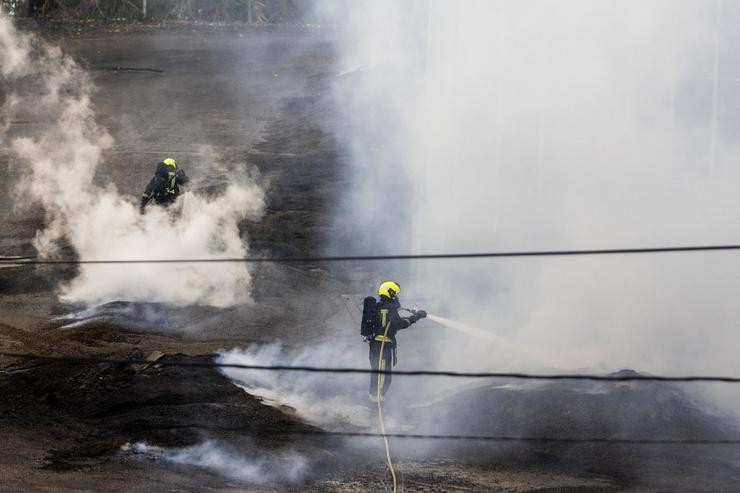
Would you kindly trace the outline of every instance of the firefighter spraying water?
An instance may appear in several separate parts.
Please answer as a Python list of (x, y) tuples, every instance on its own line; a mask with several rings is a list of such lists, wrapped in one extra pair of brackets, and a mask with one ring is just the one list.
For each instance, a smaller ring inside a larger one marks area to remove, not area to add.
[(399, 313), (401, 305), (398, 297), (401, 289), (399, 284), (393, 281), (386, 281), (381, 284), (378, 290), (379, 300), (371, 296), (364, 299), (361, 335), (369, 344), (369, 357), (371, 368), (386, 373), (371, 374), (369, 396), (371, 401), (376, 402), (382, 399), (390, 386), (392, 378), (391, 369), (397, 363), (396, 352), (397, 343), (396, 338), (397, 331), (407, 328), (419, 320), (428, 316), (424, 310), (412, 311), (410, 317), (401, 317)]

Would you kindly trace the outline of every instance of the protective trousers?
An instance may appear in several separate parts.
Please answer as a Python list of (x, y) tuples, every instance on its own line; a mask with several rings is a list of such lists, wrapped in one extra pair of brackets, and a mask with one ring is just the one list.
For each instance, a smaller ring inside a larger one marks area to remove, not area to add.
[[(379, 341), (373, 340), (369, 342), (369, 357), (370, 367), (374, 370), (388, 371), (388, 374), (378, 374), (374, 373), (370, 374), (370, 387), (369, 396), (371, 401), (377, 401), (378, 393), (378, 386), (380, 383), (381, 391), (381, 397), (384, 396), (390, 386), (392, 379), (392, 370), (394, 354), (394, 344), (389, 342), (383, 343)], [(381, 355), (381, 346), (383, 345), (382, 358)]]

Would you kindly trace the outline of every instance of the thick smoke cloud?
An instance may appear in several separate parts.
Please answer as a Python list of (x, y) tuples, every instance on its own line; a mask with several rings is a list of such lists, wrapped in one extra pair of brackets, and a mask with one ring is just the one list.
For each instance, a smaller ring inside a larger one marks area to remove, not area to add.
[[(598, 248), (737, 243), (740, 216), (737, 121), (730, 108), (736, 108), (736, 42), (727, 20), (740, 11), (739, 3), (674, 0), (599, 2), (590, 0), (542, 1), (471, 1), (459, 6), (434, 0), (427, 2), (353, 2), (351, 12), (328, 2), (325, 10), (341, 26), (338, 43), (343, 67), (335, 92), (344, 121), (337, 134), (349, 155), (355, 186), (342, 207), (341, 224), (362, 224), (352, 235), (357, 252), (427, 253)], [(434, 329), (437, 348), (428, 363), (447, 369), (587, 368), (608, 371), (628, 367), (652, 373), (739, 373), (737, 321), (740, 317), (740, 263), (734, 253), (707, 254), (420, 262), (407, 272), (383, 272), (384, 277), (398, 276), (406, 296), (427, 297), (430, 311), (445, 307), (440, 314), (511, 340), (511, 344), (490, 343), (463, 333)]]
[[(366, 403), (367, 379), (365, 375), (342, 375), (342, 378), (328, 378), (324, 373), (305, 373), (298, 378), (291, 372), (282, 373), (266, 371), (260, 372), (223, 368), (222, 373), (250, 393), (263, 399), (266, 403), (277, 406), (286, 406), (295, 410), (303, 418), (311, 422), (330, 429), (345, 425), (368, 426), (370, 417)], [(255, 346), (245, 349), (233, 349), (220, 354), (216, 362), (223, 364), (309, 366), (341, 366), (352, 367), (357, 365), (358, 354), (354, 353), (350, 349), (327, 345), (309, 346), (297, 351), (286, 351), (278, 343), (262, 346)]]
[[(95, 88), (88, 74), (58, 48), (48, 45), (35, 36), (17, 32), (8, 19), (0, 19), (0, 67), (4, 100), (2, 116), (4, 125), (0, 140), (12, 150), (14, 163), (22, 172), (23, 177), (17, 188), (18, 204), (44, 208), (46, 224), (37, 234), (33, 244), (43, 258), (59, 256), (61, 246), (69, 246), (81, 259), (150, 259), (240, 257), (247, 255), (247, 247), (237, 225), (246, 218), (259, 218), (264, 206), (263, 192), (256, 180), (244, 172), (240, 178), (234, 173), (232, 182), (216, 197), (188, 191), (175, 207), (166, 210), (154, 208), (144, 216), (139, 215), (134, 199), (120, 195), (113, 184), (102, 186), (94, 182), (96, 170), (114, 141), (111, 135), (97, 124), (91, 98)], [(122, 299), (225, 306), (246, 301), (249, 295), (250, 275), (244, 264), (137, 264), (133, 265), (81, 265), (78, 276), (59, 290), (64, 301), (93, 304)], [(46, 123), (41, 135), (10, 135), (7, 122), (21, 118)]]

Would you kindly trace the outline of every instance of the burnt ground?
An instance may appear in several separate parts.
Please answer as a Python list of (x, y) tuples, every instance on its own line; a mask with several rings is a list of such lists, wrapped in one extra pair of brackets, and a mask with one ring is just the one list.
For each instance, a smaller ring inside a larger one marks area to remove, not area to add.
[[(209, 172), (214, 152), (221, 161), (258, 173), (268, 192), (265, 218), (241, 225), (255, 255), (307, 255), (320, 253), (333, 228), (332, 209), (346, 186), (341, 151), (327, 130), (336, 118), (328, 92), (334, 76), (332, 44), (327, 34), (320, 29), (169, 26), (97, 27), (83, 24), (40, 27), (41, 32), (60, 44), (90, 70), (100, 91), (94, 96), (99, 121), (117, 139), (95, 176), (98, 183), (111, 183), (135, 201), (162, 155), (174, 156), (202, 186), (218, 188), (226, 177)], [(318, 431), (292, 408), (272, 406), (239, 388), (216, 370), (122, 364), (78, 364), (0, 357), (0, 484), (2, 491), (80, 490), (85, 491), (381, 491), (389, 485), (380, 440), (345, 440), (298, 433)], [(7, 351), (142, 359), (159, 350), (175, 361), (212, 361), (214, 351), (278, 340), (288, 348), (314, 344), (358, 344), (340, 295), (362, 291), (361, 274), (321, 265), (264, 265), (255, 268), (254, 302), (223, 310), (200, 307), (177, 308), (155, 303), (113, 302), (81, 316), (81, 307), (64, 304), (56, 298), (55, 286), (75, 276), (74, 266), (0, 268), (0, 349)], [(737, 491), (740, 459), (733, 447), (539, 443), (451, 443), (444, 446), (393, 441), (403, 491)], [(434, 433), (710, 439), (739, 437), (737, 426), (728, 418), (707, 413), (681, 388), (667, 386), (527, 385), (501, 381), (495, 385), (469, 386), (433, 404), (407, 406), (397, 400), (388, 411), (406, 423), (459, 423), (444, 430), (424, 425), (404, 432)], [(210, 440), (248, 455), (277, 456), (287, 450), (310, 459), (310, 471), (297, 482), (257, 484), (200, 467), (182, 465), (126, 451), (126, 444), (144, 443), (167, 448), (189, 447)], [(0, 248), (3, 255), (33, 254), (31, 240), (43, 224), (43, 211), (14, 209), (11, 191), (18, 172), (3, 154), (0, 187)], [(14, 123), (9, 132), (19, 134), (42, 132), (46, 121)], [(418, 367), (424, 366), (424, 345), (404, 346), (404, 356)], [(364, 365), (363, 347), (354, 350)]]

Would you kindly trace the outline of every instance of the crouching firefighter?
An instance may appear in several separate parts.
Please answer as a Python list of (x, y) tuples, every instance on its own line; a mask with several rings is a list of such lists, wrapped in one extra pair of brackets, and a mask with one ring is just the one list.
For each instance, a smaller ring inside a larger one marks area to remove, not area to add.
[(396, 345), (396, 333), (400, 330), (407, 328), (418, 320), (427, 316), (426, 312), (422, 310), (416, 311), (407, 310), (412, 314), (408, 317), (401, 317), (398, 311), (401, 307), (399, 299), (400, 287), (398, 283), (391, 281), (386, 281), (381, 284), (378, 290), (379, 302), (372, 296), (365, 298), (363, 308), (363, 317), (361, 327), (361, 335), (369, 344), (369, 357), (370, 365), (373, 370), (379, 370), (387, 373), (370, 373), (370, 387), (369, 396), (371, 401), (376, 402), (382, 399), (390, 386), (392, 378), (391, 372), (397, 361)]
[(155, 174), (148, 184), (142, 196), (140, 206), (140, 213), (144, 213), (146, 205), (152, 200), (157, 204), (165, 207), (174, 202), (180, 193), (180, 186), (187, 184), (190, 180), (183, 170), (179, 169), (174, 159), (168, 158), (157, 164)]

